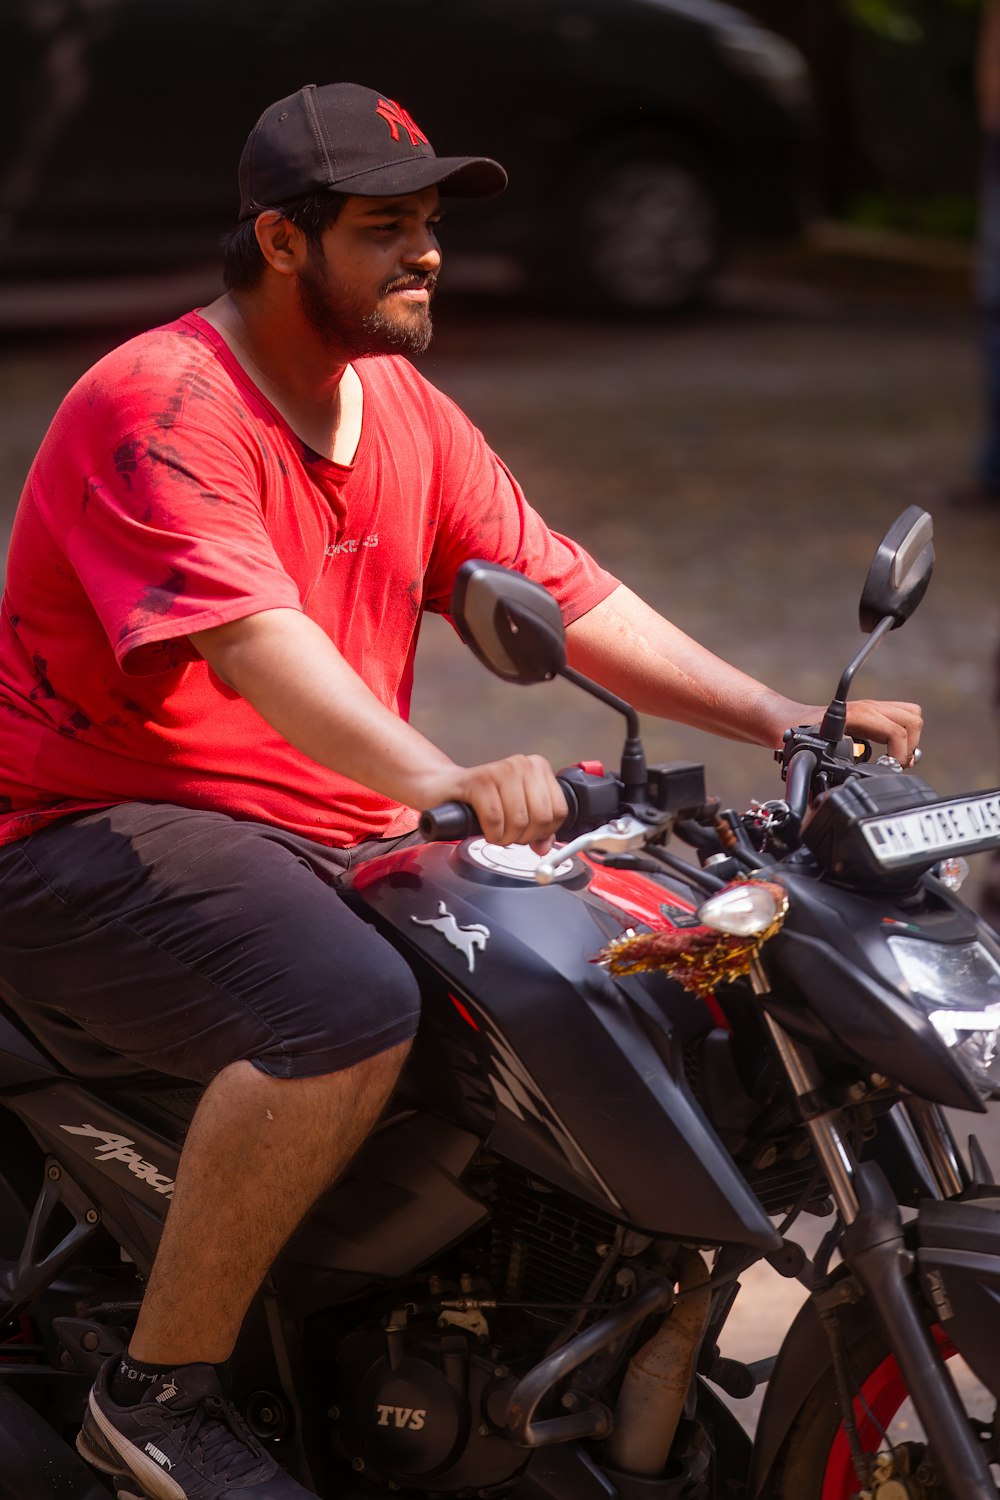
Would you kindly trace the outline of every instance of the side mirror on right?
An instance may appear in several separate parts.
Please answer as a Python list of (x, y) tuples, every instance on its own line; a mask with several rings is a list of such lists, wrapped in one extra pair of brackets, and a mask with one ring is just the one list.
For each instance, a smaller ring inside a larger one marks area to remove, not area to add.
[(898, 628), (913, 613), (925, 593), (934, 566), (933, 527), (931, 515), (914, 504), (903, 512), (890, 528), (877, 549), (863, 589), (860, 605), (860, 627), (868, 634), (887, 616), (893, 617), (893, 629)]
[(897, 628), (912, 614), (924, 595), (933, 569), (934, 559), (932, 517), (918, 506), (911, 506), (898, 517), (879, 544), (865, 583), (860, 604), (860, 626), (868, 637), (842, 674), (836, 693), (825, 714), (819, 735), (832, 746), (836, 746), (844, 734), (847, 698), (856, 673), (885, 635)]

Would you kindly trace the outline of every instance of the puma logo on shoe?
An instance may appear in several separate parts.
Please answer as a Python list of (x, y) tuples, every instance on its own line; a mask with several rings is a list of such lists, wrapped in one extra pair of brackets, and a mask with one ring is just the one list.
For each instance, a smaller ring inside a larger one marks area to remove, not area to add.
[(167, 1456), (158, 1448), (151, 1443), (147, 1442), (144, 1446), (144, 1451), (150, 1455), (160, 1466), (170, 1471), (174, 1466)]
[[(258, 1445), (236, 1412), (224, 1400), (215, 1372), (210, 1366), (193, 1366), (189, 1380), (165, 1370), (153, 1392), (153, 1400), (118, 1409), (107, 1393), (113, 1361), (106, 1361), (90, 1394), (77, 1446), (80, 1456), (114, 1480), (124, 1500), (195, 1500), (224, 1500), (231, 1495), (281, 1495), (283, 1500), (307, 1500), (308, 1493), (287, 1476), (281, 1477), (277, 1462)], [(203, 1450), (207, 1437), (212, 1444), (210, 1457)], [(106, 1401), (110, 1405), (107, 1414), (101, 1408)], [(187, 1406), (176, 1403), (189, 1398)], [(200, 1432), (200, 1442), (191, 1443)]]

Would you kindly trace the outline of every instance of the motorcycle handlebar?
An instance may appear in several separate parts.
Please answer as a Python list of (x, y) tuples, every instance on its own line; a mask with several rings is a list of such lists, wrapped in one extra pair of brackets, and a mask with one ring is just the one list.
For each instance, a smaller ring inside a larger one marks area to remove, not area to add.
[[(556, 779), (566, 799), (568, 815), (555, 836), (562, 842), (590, 828), (599, 826), (618, 813), (622, 786), (616, 777), (609, 775), (589, 775), (571, 767), (565, 775), (558, 775)], [(473, 807), (461, 802), (455, 801), (441, 804), (422, 813), (419, 825), (420, 834), (428, 841), (456, 841), (479, 835), (482, 831)]]
[(419, 832), (426, 841), (458, 841), (481, 833), (478, 817), (472, 807), (462, 802), (450, 801), (427, 810), (420, 815)]
[(818, 763), (817, 753), (809, 748), (802, 748), (793, 755), (788, 765), (786, 779), (786, 800), (793, 816), (801, 822), (807, 809), (812, 778)]

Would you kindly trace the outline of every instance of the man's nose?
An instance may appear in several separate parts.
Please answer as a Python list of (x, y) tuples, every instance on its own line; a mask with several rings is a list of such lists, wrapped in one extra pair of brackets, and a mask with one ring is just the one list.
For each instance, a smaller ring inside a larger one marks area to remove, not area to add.
[(435, 236), (428, 232), (409, 244), (404, 255), (405, 263), (429, 273), (438, 272), (442, 259), (440, 248)]

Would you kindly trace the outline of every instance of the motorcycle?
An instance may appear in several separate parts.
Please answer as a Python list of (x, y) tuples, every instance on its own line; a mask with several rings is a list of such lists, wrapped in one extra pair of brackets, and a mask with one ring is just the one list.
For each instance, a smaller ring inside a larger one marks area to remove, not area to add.
[[(488, 845), (460, 803), (423, 815), (424, 839), (358, 869), (349, 899), (410, 962), (424, 994), (420, 1035), (382, 1122), (280, 1255), (251, 1309), (230, 1365), (232, 1399), (255, 1434), (301, 1482), (321, 1496), (581, 1500), (997, 1500), (998, 1427), (967, 1416), (948, 1366), (957, 1351), (993, 1397), (1000, 1395), (1000, 1192), (975, 1136), (960, 1150), (943, 1110), (983, 1111), (1000, 1090), (994, 1059), (1000, 1023), (1000, 943), (955, 894), (964, 856), (1000, 846), (1000, 791), (947, 798), (843, 732), (850, 682), (873, 648), (917, 607), (934, 565), (931, 517), (911, 506), (880, 543), (861, 598), (862, 643), (820, 725), (791, 727), (778, 754), (785, 794), (736, 813), (707, 797), (701, 766), (646, 764), (635, 710), (567, 666), (559, 606), (539, 585), (489, 563), (465, 563), (456, 584), (452, 618), (488, 668), (512, 683), (567, 678), (627, 717), (620, 768), (585, 761), (560, 773), (570, 813), (550, 854)], [(90, 1383), (103, 1360), (127, 1344), (200, 1090), (115, 1057), (55, 1011), (29, 1033), (9, 991), (0, 1010), (0, 1488), (2, 1500), (107, 1500), (106, 1481), (81, 1464), (72, 1446)], [(719, 1353), (744, 1272), (760, 1260), (804, 1284), (809, 1296), (774, 1356), (747, 1364)], [(720, 1394), (744, 1396), (767, 1386), (753, 1442)], [(803, 1212), (829, 1221), (811, 1257), (788, 1232)], [(889, 1425), (910, 1398), (925, 1436), (900, 1442)]]

